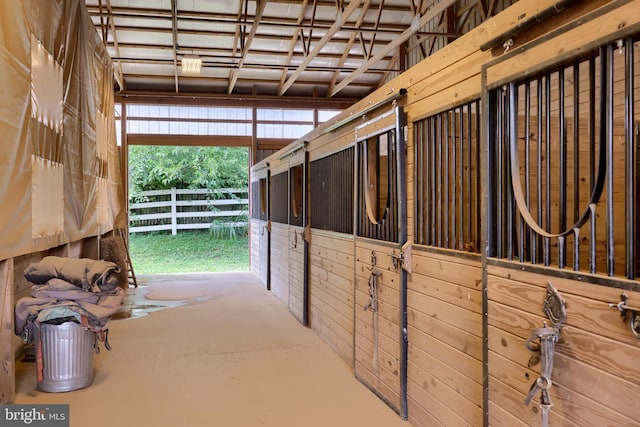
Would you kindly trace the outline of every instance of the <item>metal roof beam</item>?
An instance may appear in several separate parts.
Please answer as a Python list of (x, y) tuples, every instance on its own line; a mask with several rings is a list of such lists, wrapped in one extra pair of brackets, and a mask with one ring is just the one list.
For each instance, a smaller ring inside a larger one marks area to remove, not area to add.
[(283, 95), (291, 86), (302, 73), (310, 62), (315, 58), (320, 51), (329, 41), (334, 34), (340, 30), (342, 26), (348, 19), (360, 6), (361, 0), (351, 0), (348, 7), (342, 11), (339, 11), (336, 21), (326, 33), (296, 70), (279, 90), (279, 95)]
[(333, 96), (343, 89), (358, 77), (366, 72), (368, 69), (381, 60), (390, 52), (406, 41), (422, 27), (435, 17), (446, 11), (446, 9), (454, 5), (457, 0), (444, 0), (434, 6), (419, 18), (414, 19), (413, 24), (398, 37), (384, 47), (384, 48), (337, 85), (328, 96)]

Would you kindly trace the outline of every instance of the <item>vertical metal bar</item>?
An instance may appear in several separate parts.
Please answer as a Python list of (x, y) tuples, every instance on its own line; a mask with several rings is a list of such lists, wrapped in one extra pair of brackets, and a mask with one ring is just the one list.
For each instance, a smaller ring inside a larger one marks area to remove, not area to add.
[(452, 109), (452, 136), (453, 140), (452, 153), (452, 164), (453, 168), (452, 175), (453, 182), (452, 184), (451, 207), (451, 228), (452, 234), (451, 249), (459, 249), (458, 241), (457, 218), (457, 204), (458, 196), (457, 189), (459, 181), (459, 175), (462, 169), (458, 167), (458, 157), (457, 152), (459, 143), (458, 124), (456, 109)]
[(438, 228), (437, 203), (437, 173), (438, 169), (437, 162), (437, 137), (436, 139), (437, 131), (437, 116), (430, 118), (431, 149), (431, 162), (430, 166), (431, 172), (431, 199), (430, 203), (431, 219), (431, 239), (430, 243), (433, 247), (437, 244), (436, 232)]
[(442, 190), (444, 193), (443, 207), (444, 225), (443, 229), (444, 235), (444, 240), (443, 244), (445, 248), (450, 248), (450, 189), (450, 138), (449, 138), (451, 130), (449, 116), (450, 112), (443, 113), (444, 139), (444, 145), (443, 149), (444, 153), (443, 167), (442, 167), (444, 176)]
[(443, 236), (443, 193), (442, 195), (443, 187), (443, 171), (444, 167), (442, 167), (443, 157), (443, 144), (442, 131), (443, 125), (442, 123), (443, 119), (441, 115), (438, 115), (436, 125), (436, 135), (437, 157), (436, 168), (438, 172), (437, 177), (436, 190), (438, 194), (437, 207), (437, 246), (442, 248)]
[[(407, 199), (406, 180), (402, 178), (406, 176), (405, 146), (404, 129), (405, 122), (404, 111), (402, 107), (396, 107), (395, 148), (395, 181), (397, 185), (395, 190), (397, 202), (397, 207), (399, 220), (397, 228), (399, 235), (397, 240), (401, 251), (403, 246), (407, 241), (407, 210), (406, 203)], [(401, 415), (402, 419), (406, 420), (408, 416), (407, 383), (408, 377), (408, 326), (407, 305), (408, 307), (407, 291), (408, 279), (406, 270), (403, 267), (400, 271), (401, 290), (400, 294), (401, 322), (400, 333), (402, 338), (400, 346), (400, 379)]]
[(596, 229), (595, 225), (596, 217), (596, 204), (589, 204), (590, 214), (590, 222), (592, 226), (590, 229), (590, 237), (589, 260), (589, 269), (590, 273), (595, 273), (597, 269), (596, 262), (597, 262), (596, 243)]
[(519, 173), (519, 171), (511, 171), (510, 155), (514, 155), (518, 157), (519, 153), (511, 153), (509, 148), (511, 139), (517, 137), (517, 113), (518, 97), (516, 85), (512, 82), (507, 89), (507, 95), (509, 98), (509, 104), (505, 106), (506, 117), (504, 142), (502, 148), (504, 154), (503, 158), (505, 162), (505, 174), (504, 189), (506, 192), (506, 217), (507, 243), (507, 258), (513, 261), (515, 245), (513, 233), (515, 219), (513, 203), (513, 190), (511, 184), (511, 173)]
[[(271, 232), (268, 226), (266, 231), (267, 249), (267, 265), (266, 270), (267, 274), (266, 281), (266, 286), (267, 290), (271, 291), (271, 258), (272, 254), (271, 247)], [(267, 171), (266, 185), (266, 189), (267, 196), (266, 201), (267, 205), (266, 210), (267, 214), (266, 219), (268, 225), (271, 219), (271, 196), (270, 192), (271, 182), (271, 171), (269, 168)]]
[[(540, 76), (537, 80), (537, 159), (537, 195), (536, 193), (537, 200), (537, 218), (538, 224), (542, 224), (542, 146), (543, 138), (542, 134), (543, 112), (543, 102), (542, 77)], [(542, 245), (537, 244), (541, 242), (539, 236), (536, 236), (536, 246), (538, 246), (538, 250), (533, 254), (534, 258), (532, 260), (533, 264), (538, 263), (541, 256)]]
[[(545, 216), (545, 229), (547, 232), (551, 232), (551, 155), (551, 78), (550, 74), (545, 74), (545, 113), (546, 129), (545, 166), (545, 206), (544, 210)], [(550, 266), (550, 238), (544, 238), (544, 266)]]
[[(595, 157), (596, 135), (596, 129), (595, 125), (596, 121), (596, 58), (590, 58), (589, 65), (589, 112), (588, 116), (589, 136), (589, 189), (591, 193), (595, 186)], [(597, 269), (596, 260), (596, 222), (595, 205), (590, 206), (590, 223), (589, 264), (589, 269), (590, 273), (596, 273)], [(603, 62), (604, 49), (600, 48), (600, 62)], [(602, 99), (601, 101), (601, 110), (602, 108)]]
[[(482, 66), (481, 78), (482, 98), (484, 101), (482, 105), (483, 120), (482, 125), (482, 130), (478, 130), (477, 135), (483, 137), (477, 140), (476, 152), (478, 161), (477, 177), (481, 179), (482, 197), (477, 198), (479, 205), (478, 213), (483, 212), (479, 242), (483, 242), (477, 248), (481, 255), (482, 273), (482, 305), (481, 309), (482, 317), (482, 390), (483, 426), (489, 426), (489, 367), (488, 363), (489, 357), (488, 332), (488, 287), (487, 258), (495, 255), (495, 245), (493, 237), (494, 222), (494, 189), (493, 182), (495, 176), (492, 163), (494, 162), (493, 148), (495, 140), (495, 128), (494, 118), (496, 114), (495, 107), (495, 90), (491, 91), (487, 90), (486, 71), (486, 66)], [(480, 117), (480, 110), (476, 109), (476, 117)], [(475, 124), (480, 125), (479, 118)]]
[(607, 47), (607, 54), (606, 65), (607, 69), (606, 92), (606, 133), (607, 155), (606, 198), (606, 224), (607, 272), (610, 277), (614, 275), (614, 224), (613, 187), (613, 143), (614, 121), (613, 113), (614, 105), (614, 67), (613, 52), (614, 46), (610, 43)]
[(496, 135), (495, 144), (497, 147), (496, 151), (497, 157), (495, 166), (496, 168), (496, 184), (497, 186), (495, 195), (496, 205), (496, 246), (498, 258), (503, 258), (504, 254), (504, 200), (505, 188), (503, 184), (505, 171), (503, 167), (504, 163), (503, 156), (504, 158), (504, 123), (503, 125), (505, 111), (504, 104), (504, 92), (502, 88), (496, 89), (497, 96), (496, 101), (497, 110), (496, 121)]
[[(559, 123), (559, 142), (559, 168), (560, 172), (559, 181), (559, 230), (563, 231), (566, 230), (566, 222), (567, 215), (566, 211), (567, 201), (566, 191), (567, 183), (567, 145), (565, 115), (565, 86), (564, 67), (558, 71)], [(564, 268), (566, 263), (564, 243), (564, 237), (561, 245), (560, 239), (559, 244), (558, 262), (559, 268)]]
[[(525, 177), (525, 198), (527, 207), (530, 211), (531, 205), (531, 181), (530, 134), (530, 82), (526, 81), (524, 88), (524, 132), (525, 146), (524, 150), (525, 160), (525, 169), (524, 173)], [(531, 259), (531, 232), (522, 217), (520, 215), (520, 253), (519, 260), (522, 262), (528, 259)]]
[(464, 214), (464, 180), (465, 176), (464, 169), (464, 118), (466, 106), (460, 106), (457, 118), (458, 128), (456, 135), (456, 139), (458, 142), (458, 164), (457, 168), (458, 176), (457, 189), (458, 203), (457, 240), (457, 250), (464, 250), (464, 224), (463, 220)]
[[(479, 201), (484, 207), (485, 216), (481, 217), (483, 230), (482, 235), (483, 243), (479, 249), (484, 260), (487, 257), (496, 257), (498, 252), (497, 229), (498, 194), (497, 175), (497, 150), (496, 145), (498, 129), (498, 119), (500, 112), (498, 107), (499, 89), (486, 92), (488, 101), (482, 110), (486, 113), (486, 129), (485, 128), (486, 137), (481, 140), (482, 147), (486, 152), (483, 158), (486, 163), (486, 167), (482, 168), (480, 174), (485, 183), (486, 196)], [(483, 295), (483, 302), (487, 296)], [(483, 279), (483, 287), (486, 285)], [(480, 152), (483, 150), (476, 150)]]
[[(309, 293), (310, 271), (309, 267), (310, 259), (308, 239), (303, 238), (303, 285), (302, 308), (302, 323), (305, 327), (309, 325), (308, 314), (309, 316)], [(303, 190), (302, 199), (302, 208), (303, 230), (306, 230), (309, 224), (309, 198), (310, 194), (309, 189), (309, 153), (305, 147), (303, 169), (303, 182), (302, 186)], [(305, 140), (305, 146), (307, 143)]]
[[(574, 170), (573, 179), (573, 201), (574, 205), (573, 220), (574, 224), (580, 216), (580, 152), (580, 136), (579, 132), (580, 120), (580, 76), (579, 63), (573, 64), (573, 103), (574, 107), (573, 116), (573, 166)], [(579, 229), (574, 229), (574, 270), (578, 272), (579, 266), (580, 252)]]
[(422, 188), (421, 192), (419, 193), (421, 202), (421, 213), (419, 219), (422, 229), (422, 239), (419, 243), (427, 244), (429, 236), (429, 231), (428, 194), (429, 170), (428, 147), (427, 143), (428, 139), (426, 121), (424, 119), (418, 123), (421, 130), (420, 146), (422, 150), (421, 166)]
[(466, 137), (466, 119), (469, 114), (470, 104), (469, 104), (460, 108), (460, 136), (460, 153), (461, 157), (460, 162), (460, 170), (461, 176), (459, 196), (459, 216), (460, 220), (459, 229), (459, 249), (464, 251), (465, 245), (465, 240), (467, 237), (466, 229), (471, 218), (466, 218), (465, 214), (466, 212), (464, 205), (465, 195), (469, 193), (468, 179), (471, 174), (470, 159), (468, 155), (467, 148), (469, 142)]
[(579, 253), (580, 239), (579, 241), (580, 229), (578, 228), (574, 228), (573, 230), (574, 248), (574, 254), (573, 267), (574, 271), (578, 271), (580, 267), (580, 257)]
[(626, 153), (625, 158), (625, 179), (626, 183), (625, 187), (626, 227), (626, 255), (625, 259), (626, 267), (626, 275), (628, 279), (635, 279), (635, 266), (636, 262), (635, 255), (635, 173), (634, 126), (634, 51), (633, 38), (629, 37), (625, 43), (625, 149)]
[(414, 122), (413, 130), (414, 128), (414, 162), (415, 166), (414, 171), (415, 180), (414, 193), (414, 224), (415, 242), (421, 245), (424, 241), (424, 197), (425, 169), (423, 165), (424, 159), (423, 141), (421, 128), (422, 124), (422, 121)]
[[(474, 201), (473, 206), (470, 202), (470, 214), (474, 219), (474, 227), (470, 233), (474, 238), (473, 241), (476, 251), (482, 253), (481, 239), (482, 209), (482, 191), (484, 187), (481, 183), (482, 176), (481, 149), (481, 113), (481, 102), (477, 101), (475, 105), (475, 137), (474, 139), (476, 143), (475, 148), (475, 160), (474, 164), (475, 168), (469, 168), (476, 171), (473, 179), (474, 191), (469, 197)], [(471, 141), (471, 119), (469, 123), (470, 143)], [(487, 198), (490, 190), (487, 187)], [(491, 120), (488, 116), (486, 120)], [(489, 186), (486, 181), (485, 185)]]

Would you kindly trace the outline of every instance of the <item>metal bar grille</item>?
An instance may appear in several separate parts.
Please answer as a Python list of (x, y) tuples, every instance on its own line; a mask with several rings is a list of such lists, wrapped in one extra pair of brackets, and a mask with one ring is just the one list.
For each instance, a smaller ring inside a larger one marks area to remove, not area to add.
[(414, 122), (416, 191), (415, 222), (416, 244), (480, 253), (480, 202), (479, 171), (480, 101), (475, 101)]
[(300, 164), (292, 167), (289, 170), (289, 175), (290, 179), (289, 184), (289, 224), (296, 226), (303, 226), (304, 220), (304, 214), (305, 212), (303, 198), (304, 200), (304, 165)]
[(253, 181), (251, 184), (251, 217), (255, 219), (260, 219), (260, 181)]
[(382, 182), (383, 189), (379, 190), (385, 194), (387, 199), (385, 212), (378, 222), (374, 222), (368, 217), (365, 193), (370, 183), (366, 182), (367, 156), (365, 141), (359, 141), (357, 145), (359, 150), (358, 155), (359, 162), (358, 175), (357, 228), (357, 236), (392, 242), (398, 242), (398, 202), (397, 187), (396, 142), (395, 130), (391, 129), (382, 135), (369, 137), (368, 141), (376, 140), (380, 137), (386, 135), (382, 140), (386, 140), (386, 151), (389, 155), (380, 157), (385, 165), (379, 165), (378, 172), (387, 175), (383, 178), (379, 176), (378, 182)]
[(354, 160), (354, 148), (349, 148), (310, 163), (310, 206), (310, 224), (312, 228), (351, 234), (353, 233), (353, 190), (354, 176), (353, 172)]
[(288, 224), (288, 208), (289, 204), (288, 199), (288, 174), (286, 171), (271, 176), (270, 183), (270, 189), (269, 196), (270, 194), (271, 221), (283, 224)]
[(637, 269), (636, 250), (640, 233), (636, 228), (639, 215), (637, 184), (639, 180), (636, 105), (636, 73), (640, 72), (634, 52), (640, 48), (633, 38), (607, 44), (569, 63), (562, 64), (539, 74), (493, 89), (489, 96), (489, 138), (489, 146), (496, 147), (496, 153), (490, 153), (489, 170), (490, 186), (496, 190), (489, 193), (489, 256), (556, 267), (612, 276), (624, 274), (627, 279), (635, 279)]

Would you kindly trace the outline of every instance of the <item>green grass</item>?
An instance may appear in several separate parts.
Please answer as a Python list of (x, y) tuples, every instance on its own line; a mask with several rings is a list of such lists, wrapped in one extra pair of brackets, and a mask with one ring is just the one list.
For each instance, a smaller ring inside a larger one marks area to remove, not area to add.
[(219, 239), (206, 232), (182, 232), (175, 236), (164, 234), (131, 234), (130, 239), (130, 253), (135, 274), (179, 273), (192, 272), (208, 272), (249, 271), (249, 249), (247, 236), (238, 237), (233, 239)]

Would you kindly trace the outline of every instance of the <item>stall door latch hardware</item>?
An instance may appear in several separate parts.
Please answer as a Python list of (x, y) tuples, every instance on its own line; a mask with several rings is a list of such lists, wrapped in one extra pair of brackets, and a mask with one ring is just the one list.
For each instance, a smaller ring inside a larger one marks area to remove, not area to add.
[(620, 313), (623, 322), (627, 322), (626, 321), (628, 317), (629, 319), (630, 328), (632, 333), (636, 338), (640, 339), (640, 307), (635, 307), (628, 305), (628, 297), (626, 293), (622, 291), (621, 297), (621, 301), (617, 303), (608, 303), (609, 307), (617, 309)]

